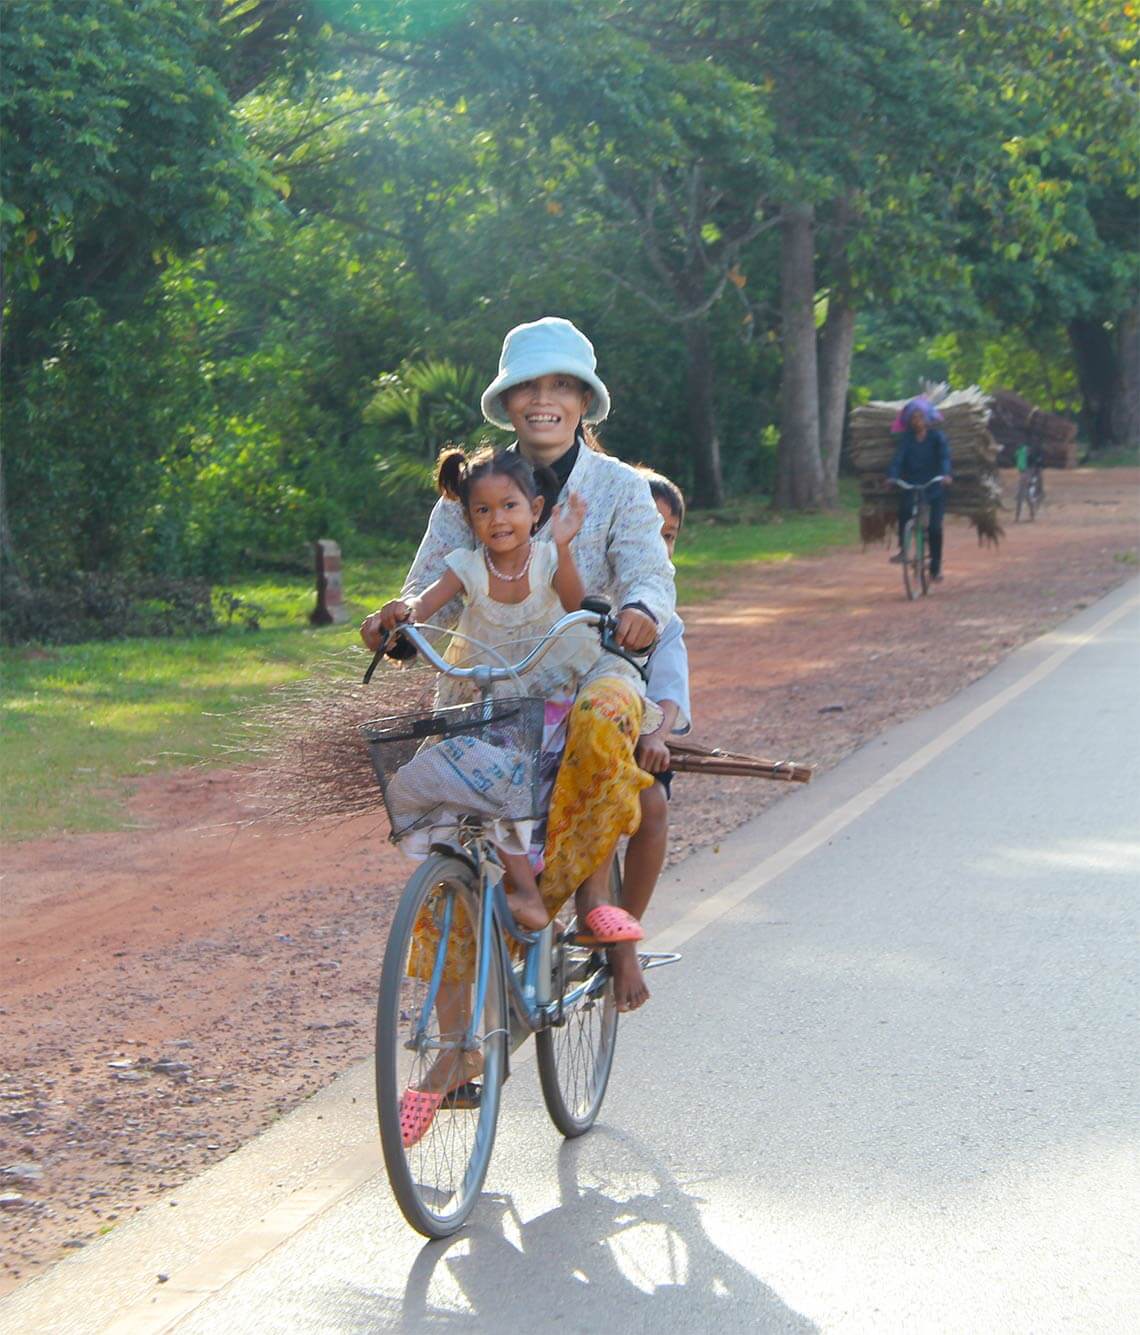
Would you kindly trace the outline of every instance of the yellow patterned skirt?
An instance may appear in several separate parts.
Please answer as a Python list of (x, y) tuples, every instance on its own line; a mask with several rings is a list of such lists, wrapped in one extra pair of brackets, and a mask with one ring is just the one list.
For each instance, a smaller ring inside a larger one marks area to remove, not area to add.
[[(643, 713), (643, 701), (628, 682), (607, 676), (584, 685), (570, 713), (565, 748), (552, 793), (547, 828), (544, 869), (538, 884), (551, 918), (591, 874), (606, 862), (622, 836), (635, 833), (640, 821), (640, 792), (654, 782), (653, 777), (640, 769), (633, 758)], [(469, 982), (474, 978), (475, 944), (473, 927), (464, 915), (453, 923), (444, 976), (445, 982)], [(440, 936), (428, 903), (418, 918), (407, 972), (418, 979), (430, 977)]]

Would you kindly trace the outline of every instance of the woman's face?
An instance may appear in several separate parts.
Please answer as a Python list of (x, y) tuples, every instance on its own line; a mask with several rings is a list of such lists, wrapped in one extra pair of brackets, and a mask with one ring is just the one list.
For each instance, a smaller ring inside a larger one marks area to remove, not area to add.
[(552, 373), (522, 382), (505, 391), (502, 397), (503, 404), (521, 445), (530, 453), (549, 459), (556, 459), (572, 445), (576, 431), (590, 400), (590, 392), (578, 378), (564, 373)]
[(471, 487), (468, 499), (468, 517), (477, 540), (494, 554), (505, 554), (529, 543), (533, 526), (541, 515), (543, 503), (541, 497), (530, 500), (513, 479), (500, 473), (479, 478)]
[(920, 409), (916, 409), (911, 412), (909, 423), (909, 427), (914, 434), (921, 439), (926, 434), (927, 424), (927, 420), (924, 412)]

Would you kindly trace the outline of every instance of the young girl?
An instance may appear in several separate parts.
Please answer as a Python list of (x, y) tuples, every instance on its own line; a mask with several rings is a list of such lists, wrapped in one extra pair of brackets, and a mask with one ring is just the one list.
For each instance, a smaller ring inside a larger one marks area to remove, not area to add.
[[(360, 630), (367, 643), (377, 627), (389, 632), (405, 621), (424, 622), (458, 596), (465, 606), (444, 658), (460, 667), (479, 662), (517, 661), (528, 653), (563, 613), (579, 609), (585, 592), (569, 546), (585, 520), (586, 505), (576, 493), (569, 496), (564, 506), (556, 506), (549, 521), (552, 542), (536, 542), (534, 536), (544, 507), (535, 473), (519, 452), (484, 450), (469, 459), (460, 449), (442, 453), (436, 482), (443, 496), (461, 502), (479, 547), (454, 549), (444, 559), (445, 573), (411, 601), (393, 600), (364, 622)], [(567, 631), (521, 679), (525, 694), (544, 698), (572, 693), (602, 652), (595, 633), (585, 626)], [(549, 920), (527, 852), (529, 826), (496, 842), (508, 876), (508, 902), (518, 924), (537, 931)], [(477, 700), (480, 693), (467, 682), (441, 675), (435, 696), (439, 707)], [(519, 684), (511, 680), (494, 685), (495, 695), (518, 695)], [(487, 654), (482, 645), (493, 646), (497, 654)]]

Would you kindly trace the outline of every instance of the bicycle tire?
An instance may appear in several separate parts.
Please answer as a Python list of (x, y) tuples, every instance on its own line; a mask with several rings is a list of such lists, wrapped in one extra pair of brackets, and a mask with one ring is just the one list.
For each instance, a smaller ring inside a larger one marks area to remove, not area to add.
[(916, 567), (922, 596), (926, 596), (929, 592), (930, 582), (930, 556), (929, 533), (926, 526), (922, 524), (917, 533), (917, 546)]
[[(618, 1011), (604, 951), (562, 943), (555, 945), (552, 956), (552, 995), (564, 994), (592, 978), (605, 979), (595, 994), (566, 1009), (560, 1022), (536, 1033), (536, 1054), (541, 1087), (546, 1108), (556, 1128), (567, 1138), (576, 1138), (589, 1130), (598, 1116), (608, 1085), (616, 1046)], [(611, 902), (621, 903), (621, 875), (616, 856), (611, 877)]]
[[(408, 1224), (429, 1238), (445, 1238), (459, 1230), (478, 1200), (492, 1152), (506, 1064), (507, 1010), (501, 946), (496, 932), (491, 945), (497, 956), (492, 959), (484, 1011), (474, 1029), (481, 1038), (482, 1071), (447, 1095), (425, 1135), (412, 1147), (403, 1146), (400, 1121), (401, 1098), (405, 1090), (423, 1087), (432, 1060), (445, 1060), (438, 1049), (417, 1045), (416, 1034), (429, 990), (429, 981), (412, 975), (410, 958), (417, 921), (425, 910), (439, 923), (450, 898), (453, 922), (478, 923), (478, 881), (474, 869), (460, 858), (434, 853), (411, 877), (403, 893), (390, 932), (381, 972), (375, 1039), (377, 1110), (384, 1158), (392, 1191)], [(473, 991), (469, 986), (455, 1013), (441, 1019), (438, 998), (424, 1026), (426, 1040), (438, 1042), (464, 1024)], [(444, 1008), (457, 1005), (454, 994), (443, 992)], [(454, 935), (435, 948), (455, 950)]]
[(919, 595), (918, 566), (916, 560), (916, 551), (917, 531), (914, 519), (907, 521), (904, 528), (901, 547), (902, 555), (902, 570), (905, 593), (908, 599), (914, 601)]

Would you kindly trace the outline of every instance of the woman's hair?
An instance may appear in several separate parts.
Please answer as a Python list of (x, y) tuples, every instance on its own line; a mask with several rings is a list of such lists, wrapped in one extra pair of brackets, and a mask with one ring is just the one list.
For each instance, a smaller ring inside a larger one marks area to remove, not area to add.
[(532, 501), (541, 494), (541, 485), (548, 484), (549, 469), (542, 467), (535, 470), (519, 451), (486, 447), (469, 456), (460, 448), (444, 449), (437, 462), (436, 485), (441, 494), (447, 498), (461, 503), (465, 511), (469, 511), (469, 499), (472, 486), (482, 478), (495, 475), (507, 477), (516, 484), (528, 500)]
[(645, 466), (639, 466), (637, 470), (646, 480), (655, 501), (662, 500), (680, 525), (684, 520), (686, 507), (683, 494), (678, 486), (665, 476)]

